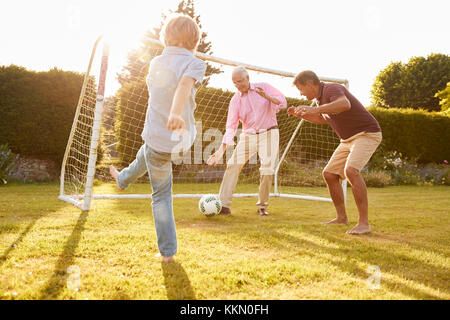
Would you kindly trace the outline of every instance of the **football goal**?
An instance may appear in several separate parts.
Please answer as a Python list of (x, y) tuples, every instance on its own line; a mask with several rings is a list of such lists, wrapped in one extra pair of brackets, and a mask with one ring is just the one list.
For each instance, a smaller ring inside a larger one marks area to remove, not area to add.
[[(127, 60), (123, 65), (113, 65), (107, 61), (114, 52), (99, 38), (94, 45), (82, 87), (61, 170), (59, 199), (66, 201), (83, 210), (89, 210), (93, 199), (151, 199), (151, 188), (146, 174), (135, 183), (147, 184), (143, 192), (124, 191), (114, 193), (115, 188), (109, 188), (110, 192), (100, 187), (105, 183), (113, 183), (108, 167), (112, 164), (120, 170), (130, 164), (143, 143), (141, 136), (149, 97), (146, 82), (150, 60), (162, 53), (163, 45), (157, 40), (145, 38), (141, 44), (129, 52)], [(316, 101), (303, 101), (292, 84), (295, 73), (281, 71), (217, 57), (197, 52), (197, 57), (204, 60), (208, 65), (206, 77), (197, 91), (195, 116), (197, 133), (196, 139), (190, 150), (181, 155), (173, 163), (173, 183), (174, 197), (185, 197), (198, 198), (207, 193), (217, 194), (227, 163), (234, 149), (230, 146), (217, 166), (208, 166), (205, 161), (221, 144), (225, 128), (229, 103), (236, 90), (231, 82), (231, 71), (236, 66), (243, 66), (248, 70), (251, 82), (267, 82), (282, 91), (287, 98), (288, 107), (303, 104), (316, 105)], [(331, 201), (321, 174), (323, 168), (340, 141), (328, 125), (316, 125), (298, 118), (287, 116), (287, 111), (283, 109), (277, 115), (278, 125), (280, 133), (278, 162), (275, 170), (274, 181), (270, 196), (323, 201)], [(259, 160), (255, 154), (242, 169), (234, 197), (257, 197), (259, 181)], [(320, 76), (321, 81), (340, 83), (348, 87), (348, 80)], [(235, 138), (236, 143), (242, 128), (239, 128)], [(346, 196), (346, 181), (343, 181), (344, 191)], [(110, 86), (109, 94), (104, 90)], [(103, 42), (103, 50), (98, 49)]]

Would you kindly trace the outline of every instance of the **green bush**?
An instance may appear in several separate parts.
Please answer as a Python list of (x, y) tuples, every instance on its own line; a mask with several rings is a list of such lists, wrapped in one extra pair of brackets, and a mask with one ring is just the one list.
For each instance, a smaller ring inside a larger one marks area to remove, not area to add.
[(435, 95), (435, 97), (439, 98), (440, 100), (439, 104), (441, 105), (441, 111), (445, 113), (446, 114), (450, 115), (450, 82), (448, 82), (444, 90), (438, 91)]
[(2, 184), (6, 184), (8, 180), (6, 180), (11, 173), (14, 168), (14, 165), (15, 155), (12, 153), (7, 144), (0, 144), (0, 185)]
[(450, 56), (443, 54), (431, 54), (427, 58), (421, 57), (413, 57), (405, 64), (398, 62), (394, 62), (379, 73), (372, 87), (372, 103), (377, 106), (388, 108), (405, 108), (424, 109), (430, 111), (440, 111), (439, 99), (434, 95), (440, 90), (444, 89), (446, 85), (450, 80)]
[(362, 176), (368, 188), (369, 187), (375, 187), (379, 188), (387, 186), (392, 184), (392, 179), (390, 175), (384, 171), (365, 171), (367, 172), (362, 172)]
[(62, 71), (55, 68), (47, 72), (39, 72), (29, 71), (22, 67), (12, 66), (0, 66), (0, 144), (8, 143), (13, 153), (36, 158), (54, 161), (57, 165), (61, 165), (72, 124), (83, 80), (83, 75), (79, 73)]
[(447, 164), (445, 168), (442, 169), (442, 175), (440, 180), (440, 184), (450, 186), (450, 166)]
[(369, 175), (376, 172), (382, 172), (390, 177), (390, 184), (395, 185), (450, 185), (450, 167), (447, 160), (441, 163), (418, 164), (415, 159), (409, 159), (400, 153), (395, 151), (393, 152), (378, 152), (374, 154), (367, 167), (364, 169), (363, 174)]
[(401, 109), (390, 109), (371, 107), (368, 109), (378, 121), (382, 129), (383, 135), (383, 140), (376, 153), (385, 153), (395, 151), (402, 154), (406, 158), (415, 160), (419, 163), (441, 163), (445, 160), (450, 159), (450, 117), (437, 112), (428, 112), (423, 110)]
[(117, 148), (121, 157), (121, 161), (125, 164), (131, 163), (135, 158), (137, 152), (142, 144), (143, 144), (141, 136), (144, 125), (148, 101), (148, 92), (146, 83), (142, 80), (133, 82), (129, 82), (119, 89), (116, 95), (117, 99), (115, 131), (118, 143)]

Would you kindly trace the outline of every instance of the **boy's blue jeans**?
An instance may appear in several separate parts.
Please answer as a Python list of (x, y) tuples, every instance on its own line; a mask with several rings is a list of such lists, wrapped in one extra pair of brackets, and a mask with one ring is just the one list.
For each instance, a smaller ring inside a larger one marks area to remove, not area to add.
[(136, 158), (129, 166), (121, 171), (118, 177), (118, 184), (121, 189), (127, 188), (130, 184), (143, 175), (148, 172), (153, 192), (152, 195), (152, 205), (154, 221), (157, 235), (158, 248), (162, 256), (170, 257), (176, 254), (177, 250), (177, 239), (173, 212), (172, 197), (172, 171), (171, 154), (157, 151), (152, 149), (144, 144), (137, 153)]

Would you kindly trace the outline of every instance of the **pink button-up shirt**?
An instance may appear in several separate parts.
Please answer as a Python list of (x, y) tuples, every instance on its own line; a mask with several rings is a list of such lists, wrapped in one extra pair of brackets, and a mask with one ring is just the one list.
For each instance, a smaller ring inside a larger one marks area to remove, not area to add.
[[(282, 108), (286, 108), (287, 104), (286, 98), (284, 96), (279, 90), (266, 83), (250, 83), (250, 88), (248, 92), (244, 94), (237, 92), (230, 101), (226, 126), (226, 131), (223, 140), (223, 144), (234, 145), (233, 139), (236, 133), (240, 120), (242, 123), (243, 131), (247, 133), (257, 133), (268, 129), (277, 125), (277, 120), (276, 115)], [(256, 87), (260, 87), (264, 90), (266, 94), (277, 99), (280, 103), (278, 106), (260, 95), (256, 92)]]

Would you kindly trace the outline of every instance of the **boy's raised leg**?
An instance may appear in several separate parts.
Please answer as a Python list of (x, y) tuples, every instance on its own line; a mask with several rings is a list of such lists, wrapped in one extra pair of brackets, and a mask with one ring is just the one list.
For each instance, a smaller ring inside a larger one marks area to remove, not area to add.
[(111, 166), (110, 164), (109, 169), (111, 175), (114, 179), (116, 183), (116, 187), (121, 191), (123, 191), (123, 189), (121, 189), (118, 183), (118, 178), (119, 172), (112, 164)]

